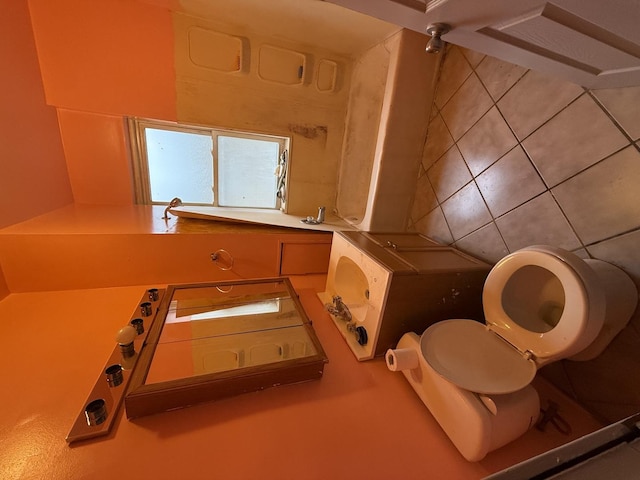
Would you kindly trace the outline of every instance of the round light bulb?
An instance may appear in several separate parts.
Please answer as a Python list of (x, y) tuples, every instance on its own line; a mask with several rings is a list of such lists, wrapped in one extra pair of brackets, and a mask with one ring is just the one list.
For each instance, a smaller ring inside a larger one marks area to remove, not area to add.
[(127, 345), (133, 342), (137, 334), (136, 329), (130, 325), (128, 325), (123, 327), (117, 332), (116, 336), (116, 340), (119, 345)]

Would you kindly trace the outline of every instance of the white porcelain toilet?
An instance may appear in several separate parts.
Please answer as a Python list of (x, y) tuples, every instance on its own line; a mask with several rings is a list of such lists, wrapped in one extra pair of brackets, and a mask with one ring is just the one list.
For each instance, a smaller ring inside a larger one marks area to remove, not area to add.
[(447, 320), (433, 324), (420, 337), (414, 333), (405, 333), (395, 349), (387, 351), (385, 357), (389, 370), (402, 372), (463, 456), (470, 461), (480, 461), (488, 453), (516, 439), (536, 423), (540, 410), (538, 394), (530, 384), (540, 366), (560, 359), (589, 360), (599, 355), (628, 322), (636, 307), (638, 294), (633, 281), (619, 268), (599, 260), (584, 260), (565, 250), (548, 246), (532, 246), (512, 253), (497, 263), (488, 276), (483, 289), (483, 306), (486, 324), (466, 319)]

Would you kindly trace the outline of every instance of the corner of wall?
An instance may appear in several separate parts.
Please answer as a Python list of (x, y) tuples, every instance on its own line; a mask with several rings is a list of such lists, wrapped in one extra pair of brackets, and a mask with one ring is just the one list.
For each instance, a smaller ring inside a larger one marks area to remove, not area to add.
[(74, 197), (75, 203), (89, 205), (134, 205), (132, 177), (127, 141), (122, 117), (112, 115), (83, 112), (72, 110), (58, 109), (58, 120), (62, 138), (68, 173)]
[(0, 266), (0, 302), (10, 294), (10, 291), (7, 284), (5, 279), (4, 276), (1, 265)]
[(12, 39), (0, 48), (0, 66), (4, 74), (0, 77), (0, 90), (2, 94), (2, 112), (0, 116), (0, 129), (3, 133), (3, 139), (0, 143), (0, 157), (4, 163), (0, 180), (0, 191), (3, 200), (0, 204), (0, 229), (72, 203), (73, 199), (65, 163), (63, 149), (54, 109), (45, 103), (43, 87), (27, 2), (3, 2), (3, 13), (0, 17), (0, 29), (5, 39)]

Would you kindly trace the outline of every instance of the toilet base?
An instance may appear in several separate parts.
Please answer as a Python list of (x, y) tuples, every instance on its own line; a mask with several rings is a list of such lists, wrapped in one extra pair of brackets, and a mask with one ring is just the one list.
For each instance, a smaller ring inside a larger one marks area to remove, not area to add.
[[(459, 388), (442, 377), (430, 367), (422, 355), (420, 347), (420, 337), (414, 333), (407, 333), (400, 340), (395, 350), (387, 352), (387, 364), (391, 370), (399, 370), (390, 357), (395, 357), (391, 352), (401, 353), (406, 357), (408, 353), (412, 360), (402, 372), (418, 395), (461, 454), (469, 461), (479, 461), (488, 453), (518, 438), (534, 425), (539, 417), (540, 407), (539, 397), (534, 388), (529, 385), (523, 389), (513, 393), (501, 395), (481, 395)], [(416, 355), (410, 355), (410, 350), (416, 351)]]
[(611, 342), (627, 325), (637, 306), (638, 300), (638, 292), (634, 283), (628, 275), (621, 269), (604, 261), (592, 259), (583, 260), (597, 275), (604, 291), (606, 304), (606, 312), (601, 330), (597, 337), (588, 347), (568, 359), (576, 361), (584, 361), (591, 360), (600, 355)]

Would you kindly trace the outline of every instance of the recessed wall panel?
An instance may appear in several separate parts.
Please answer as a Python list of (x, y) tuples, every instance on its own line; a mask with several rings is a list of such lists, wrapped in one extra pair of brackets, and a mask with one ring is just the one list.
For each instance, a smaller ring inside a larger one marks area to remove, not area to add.
[(269, 45), (262, 45), (259, 50), (258, 76), (263, 80), (274, 82), (287, 85), (295, 85), (302, 84), (305, 72), (306, 59), (304, 54), (295, 51)]
[(194, 27), (189, 30), (189, 56), (192, 62), (199, 66), (222, 72), (232, 73), (241, 71), (243, 63), (243, 38), (198, 27)]

